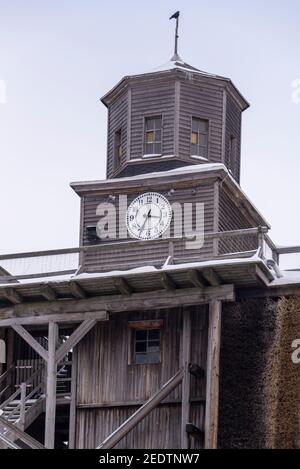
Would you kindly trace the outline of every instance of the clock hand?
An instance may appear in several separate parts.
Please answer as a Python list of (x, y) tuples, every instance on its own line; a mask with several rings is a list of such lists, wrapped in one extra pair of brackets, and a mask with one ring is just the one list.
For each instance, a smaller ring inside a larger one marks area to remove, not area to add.
[(148, 214), (145, 218), (144, 222), (139, 231), (139, 235), (143, 230), (145, 225), (148, 220)]

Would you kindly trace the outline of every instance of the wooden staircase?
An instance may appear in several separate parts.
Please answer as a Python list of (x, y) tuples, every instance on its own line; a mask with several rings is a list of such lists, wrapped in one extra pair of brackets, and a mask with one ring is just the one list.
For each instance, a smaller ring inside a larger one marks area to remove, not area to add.
[[(9, 443), (9, 436), (15, 433), (3, 429), (4, 421), (10, 427), (17, 428), (20, 432), (25, 432), (28, 427), (34, 422), (45, 409), (46, 398), (45, 393), (45, 367), (41, 364), (27, 380), (16, 386), (16, 391), (4, 400), (0, 405), (0, 443), (6, 447), (14, 448), (14, 446), (18, 446), (13, 437)], [(71, 362), (65, 361), (58, 366), (57, 377), (57, 404), (69, 404), (70, 400)], [(14, 376), (13, 370), (9, 370), (0, 377), (0, 384), (3, 383), (3, 387), (7, 394), (9, 387), (9, 377)], [(5, 394), (0, 392), (0, 396)]]
[(17, 426), (10, 423), (4, 418), (0, 417), (0, 449), (46, 449), (43, 445), (27, 434), (19, 429)]

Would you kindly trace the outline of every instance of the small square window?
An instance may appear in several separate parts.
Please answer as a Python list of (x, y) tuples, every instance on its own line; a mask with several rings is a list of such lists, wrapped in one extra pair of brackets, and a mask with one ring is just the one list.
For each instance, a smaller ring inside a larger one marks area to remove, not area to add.
[(134, 363), (160, 363), (160, 329), (150, 329), (138, 330), (138, 328), (135, 332), (135, 352)]
[[(161, 362), (161, 330), (162, 320), (155, 320), (153, 321), (142, 321), (144, 322), (134, 321), (129, 323), (130, 331), (130, 350), (129, 363), (134, 364), (156, 364)], [(148, 325), (144, 323), (149, 323), (149, 327), (146, 326)]]

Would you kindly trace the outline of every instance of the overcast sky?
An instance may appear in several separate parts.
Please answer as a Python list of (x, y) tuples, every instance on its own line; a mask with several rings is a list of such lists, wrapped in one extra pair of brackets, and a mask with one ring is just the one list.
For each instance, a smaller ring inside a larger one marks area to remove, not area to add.
[(208, 2), (196, 0), (107, 1), (93, 0), (0, 0), (0, 221), (0, 249), (1, 253), (77, 246), (79, 233), (79, 199), (69, 186), (69, 181), (105, 178), (106, 148), (106, 108), (98, 101), (123, 75), (145, 71), (168, 61), (172, 54), (174, 23), (167, 19), (177, 9), (181, 10), (180, 39), (179, 52), (184, 60), (202, 70), (230, 77), (251, 104), (251, 108), (244, 113), (242, 152), (242, 187), (272, 225), (271, 235), (278, 244), (300, 244), (300, 219), (299, 214), (300, 182), (300, 93), (292, 84), (300, 89), (300, 4), (299, 0), (246, 0), (212, 0)]

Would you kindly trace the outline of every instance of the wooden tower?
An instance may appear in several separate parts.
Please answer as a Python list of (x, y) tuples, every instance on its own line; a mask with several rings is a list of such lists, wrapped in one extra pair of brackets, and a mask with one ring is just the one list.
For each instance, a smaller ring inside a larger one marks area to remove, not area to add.
[[(79, 248), (1, 256), (0, 313), (0, 337), (6, 344), (6, 360), (0, 378), (0, 439), (4, 446), (15, 447), (21, 440), (26, 447), (37, 447), (43, 443), (49, 448), (62, 446), (64, 441), (72, 448), (216, 448), (218, 444), (220, 353), (222, 332), (221, 321), (223, 312), (237, 301), (250, 295), (268, 296), (279, 274), (278, 259), (280, 252), (267, 235), (269, 225), (240, 188), (241, 117), (248, 104), (230, 79), (207, 73), (187, 64), (176, 54), (167, 64), (147, 73), (125, 77), (101, 99), (108, 111), (107, 160), (107, 180), (75, 182), (70, 185), (79, 196), (81, 203), (80, 242)], [(24, 270), (16, 269), (18, 259)], [(277, 289), (275, 295), (283, 294)]]

